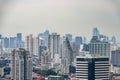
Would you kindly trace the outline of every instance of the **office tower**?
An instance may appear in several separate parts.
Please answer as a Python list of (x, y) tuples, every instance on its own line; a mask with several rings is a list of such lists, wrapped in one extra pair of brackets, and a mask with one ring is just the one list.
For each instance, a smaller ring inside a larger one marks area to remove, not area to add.
[[(40, 42), (39, 40), (39, 45), (41, 46), (45, 46), (45, 40), (43, 38), (39, 38)], [(46, 47), (47, 47), (47, 46), (46, 45)]]
[(86, 37), (83, 37), (83, 44), (87, 44), (87, 40)]
[(9, 48), (9, 43), (10, 45), (9, 38), (5, 37), (4, 40), (4, 48)]
[(76, 36), (75, 39), (75, 44), (79, 46), (81, 45), (83, 41), (82, 42), (82, 37), (78, 36)]
[(17, 39), (20, 41), (22, 41), (22, 33), (17, 33)]
[(21, 48), (24, 48), (25, 43), (24, 45), (24, 43), (26, 42), (22, 41), (21, 44)]
[(116, 37), (114, 35), (111, 40), (112, 44), (112, 45), (116, 45)]
[(40, 45), (39, 48), (39, 52), (38, 57), (39, 55), (39, 60), (41, 63), (41, 57), (43, 53), (43, 52), (47, 50), (47, 47), (42, 45)]
[(33, 55), (37, 55), (38, 57), (39, 51), (39, 43), (40, 41), (38, 37), (34, 37), (36, 38), (33, 38)]
[(110, 43), (102, 41), (99, 40), (97, 36), (93, 36), (89, 45), (89, 52), (91, 55), (98, 56), (109, 56), (110, 58)]
[(49, 30), (46, 30), (45, 32), (38, 34), (39, 39), (40, 38), (43, 38), (45, 42), (45, 45), (48, 49), (48, 40), (49, 34)]
[(120, 49), (115, 49), (117, 50), (112, 51), (111, 58), (111, 62), (114, 68), (114, 71), (113, 69), (114, 73), (116, 73), (120, 74)]
[(89, 51), (89, 45), (87, 44), (83, 44), (83, 48), (82, 51)]
[(72, 40), (71, 45), (71, 47), (74, 53), (73, 54), (73, 58), (75, 58), (75, 56), (78, 56), (80, 48), (80, 46), (76, 45), (74, 40), (73, 42)]
[(70, 43), (71, 42), (67, 39), (69, 38), (63, 37), (62, 36), (61, 43), (61, 63), (63, 66), (63, 70), (62, 68), (63, 71), (62, 72), (66, 74), (69, 73), (69, 66), (72, 65), (73, 59), (73, 53)]
[(60, 56), (60, 35), (57, 34), (57, 33), (53, 33), (49, 35), (48, 42), (48, 48), (50, 51), (51, 55), (51, 59), (54, 59), (55, 58), (55, 54), (59, 54)]
[(45, 52), (45, 49), (42, 53), (41, 58), (41, 64), (48, 64), (50, 61), (50, 55), (48, 51), (47, 53), (47, 49)]
[(43, 34), (44, 38), (43, 36), (45, 43), (45, 45), (48, 49), (48, 40), (49, 34), (49, 30), (46, 30)]
[(113, 51), (112, 52), (111, 57), (111, 61), (114, 66), (116, 66), (120, 67), (120, 59), (119, 61), (120, 55), (120, 49), (118, 49)]
[(99, 38), (100, 34), (98, 29), (97, 28), (96, 26), (94, 29), (93, 27), (93, 36), (97, 36), (99, 40)]
[(30, 35), (26, 36), (25, 39), (25, 48), (28, 52), (29, 50), (29, 52), (32, 57), (33, 53), (33, 37), (31, 33)]
[(65, 36), (67, 37), (69, 41), (72, 41), (72, 34), (66, 34)]
[(3, 39), (0, 39), (0, 55), (4, 54), (3, 53)]
[(109, 58), (107, 57), (98, 57), (86, 56), (82, 57), (84, 56), (77, 56), (76, 59), (76, 80), (109, 80)]
[(109, 42), (109, 37), (105, 35), (101, 34), (100, 33), (99, 40), (102, 41)]
[(17, 33), (17, 38), (16, 36), (17, 40), (16, 47), (19, 48), (23, 47), (22, 46), (22, 33)]
[(16, 37), (10, 37), (10, 48), (16, 48), (16, 44), (17, 40)]
[(11, 72), (12, 70), (11, 74), (12, 76), (12, 80), (32, 80), (32, 60), (30, 56), (29, 52), (24, 49), (21, 48), (17, 50), (13, 50), (12, 53), (12, 65), (11, 70), (12, 68)]
[(2, 35), (0, 33), (0, 39), (2, 39)]
[(39, 55), (40, 51), (40, 48), (38, 47), (43, 46), (47, 48), (45, 45), (45, 42), (43, 38), (36, 37), (34, 38), (33, 39), (33, 51), (34, 55), (40, 56)]

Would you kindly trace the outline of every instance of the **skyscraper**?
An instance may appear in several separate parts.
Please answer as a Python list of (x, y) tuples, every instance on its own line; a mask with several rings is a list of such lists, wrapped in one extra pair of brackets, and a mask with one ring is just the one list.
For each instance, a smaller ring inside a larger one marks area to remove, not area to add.
[(49, 34), (49, 30), (46, 30), (45, 32), (38, 34), (39, 39), (40, 38), (43, 38), (45, 42), (45, 45), (48, 49), (48, 40)]
[(114, 45), (116, 44), (116, 37), (114, 35), (111, 40), (113, 46)]
[(17, 33), (17, 38), (16, 36), (17, 40), (16, 47), (19, 48), (23, 47), (22, 46), (22, 33)]
[(57, 34), (57, 33), (53, 33), (49, 35), (48, 42), (48, 47), (50, 50), (51, 55), (51, 59), (55, 58), (55, 54), (59, 54), (60, 56), (60, 35)]
[(109, 37), (105, 35), (101, 34), (100, 33), (99, 39), (100, 41), (104, 41), (109, 42)]
[(10, 42), (9, 43), (9, 38), (5, 37), (4, 40), (4, 48), (9, 48)]
[(83, 37), (83, 44), (87, 44), (87, 40), (86, 37)]
[(17, 33), (17, 39), (20, 41), (22, 41), (22, 33)]
[(111, 61), (113, 65), (113, 66), (120, 67), (120, 59), (119, 61), (120, 55), (120, 49), (118, 49), (113, 51), (112, 52), (111, 57)]
[(98, 29), (97, 28), (96, 26), (94, 29), (93, 27), (93, 36), (97, 36), (99, 39), (99, 36), (100, 34)]
[(44, 51), (43, 50), (41, 57), (41, 65), (44, 64), (42, 65), (47, 64), (48, 64), (50, 60), (49, 57), (50, 59), (49, 52), (46, 51), (48, 50)]
[(47, 50), (47, 47), (42, 45), (40, 45), (39, 48), (39, 54), (38, 54), (40, 62), (41, 62), (41, 59), (43, 52)]
[(33, 37), (31, 33), (30, 35), (26, 36), (25, 39), (25, 48), (28, 52), (29, 50), (29, 52), (32, 57), (33, 53)]
[(72, 41), (72, 34), (66, 34), (65, 36), (67, 37), (69, 41)]
[(10, 37), (10, 48), (16, 48), (16, 45), (17, 41), (16, 37)]
[(109, 80), (109, 58), (107, 57), (98, 57), (84, 56), (85, 57), (81, 56), (77, 56), (76, 59), (76, 80)]
[(73, 53), (70, 43), (69, 39), (66, 37), (62, 37), (61, 40), (61, 63), (63, 66), (63, 70), (62, 68), (63, 71), (62, 72), (66, 74), (69, 73), (69, 66), (72, 65), (73, 59)]
[(115, 49), (117, 50), (112, 51), (111, 56), (111, 62), (114, 68), (113, 71), (115, 74), (120, 74), (120, 49)]
[(0, 33), (0, 39), (2, 39), (2, 35)]
[(33, 55), (37, 55), (38, 57), (39, 52), (39, 48), (40, 44), (39, 46), (40, 39), (38, 37), (34, 37), (36, 38), (33, 38)]
[(82, 44), (83, 40), (82, 42), (82, 37), (78, 36), (76, 36), (75, 39), (75, 43), (77, 46), (81, 46), (79, 45)]
[(110, 58), (110, 43), (102, 41), (99, 40), (97, 36), (93, 36), (89, 45), (89, 52), (91, 55), (98, 56), (109, 56)]
[(0, 39), (0, 55), (4, 54), (3, 53), (3, 39)]
[(21, 49), (21, 48), (17, 50), (13, 50), (12, 53), (12, 65), (11, 70), (12, 68), (11, 76), (12, 74), (12, 80), (32, 80), (32, 60), (30, 56), (29, 52), (24, 49)]

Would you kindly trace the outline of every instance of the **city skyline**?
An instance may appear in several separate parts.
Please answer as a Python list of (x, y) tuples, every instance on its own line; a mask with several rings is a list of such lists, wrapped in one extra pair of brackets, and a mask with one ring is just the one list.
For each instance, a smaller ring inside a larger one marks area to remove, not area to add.
[(92, 1), (86, 0), (73, 0), (75, 1), (69, 0), (62, 0), (58, 1), (54, 0), (49, 1), (45, 0), (25, 0), (19, 0), (13, 1), (15, 0), (9, 0), (11, 1), (5, 0), (8, 2), (2, 1), (0, 3), (2, 4), (0, 10), (2, 13), (0, 16), (1, 17), (0, 22), (0, 33), (4, 35), (5, 36), (11, 36), (16, 34), (17, 33), (23, 33), (23, 36), (27, 35), (31, 33), (37, 36), (37, 34), (42, 32), (46, 30), (47, 29), (51, 32), (56, 32), (61, 35), (64, 35), (68, 33), (72, 34), (75, 36), (83, 36), (87, 37), (88, 40), (90, 40), (92, 36), (92, 30), (95, 26), (96, 27), (100, 30), (101, 33), (106, 35), (110, 37), (114, 36), (116, 37), (118, 41), (120, 41), (119, 34), (120, 36), (119, 29), (120, 24), (119, 22), (120, 17), (119, 12), (120, 14), (120, 10), (119, 6), (120, 2), (119, 0), (105, 0), (107, 1), (101, 0), (90, 0)]
[[(94, 28), (93, 29), (91, 32), (92, 33), (90, 38), (87, 37), (82, 35), (76, 35), (76, 36), (71, 33), (67, 33), (63, 35), (59, 34), (60, 33), (55, 32), (55, 31), (50, 33), (50, 31), (48, 30), (46, 30), (35, 35), (32, 33), (26, 34), (26, 35), (22, 33), (19, 32), (14, 34), (15, 35), (8, 35), (10, 36), (6, 35), (8, 36), (1, 34), (0, 33), (0, 37), (4, 39), (5, 38), (15, 38), (13, 39), (17, 38), (16, 39), (18, 38), (18, 34), (20, 34), (22, 40), (25, 40), (27, 36), (31, 35), (33, 38), (38, 38), (36, 37), (40, 38), (44, 38), (44, 37), (40, 35), (44, 35), (44, 33), (48, 32), (49, 34), (48, 35), (56, 33), (55, 34), (57, 33), (59, 35), (60, 35), (60, 39), (61, 38), (66, 36), (67, 38), (70, 34), (71, 36), (71, 40), (70, 41), (74, 40), (73, 41), (75, 40), (76, 42), (76, 38), (81, 38), (81, 40), (85, 40), (88, 44), (92, 39), (92, 38), (94, 35), (94, 29), (97, 29), (97, 27), (96, 27)], [(101, 37), (101, 41), (103, 37), (105, 40), (111, 41), (112, 39), (112, 42), (114, 37), (115, 41), (117, 41), (118, 45), (120, 41), (117, 40), (116, 36), (111, 36), (111, 37), (107, 35), (103, 34), (99, 32), (99, 35), (97, 36)], [(98, 31), (99, 31), (99, 30), (98, 29)], [(78, 43), (79, 43), (79, 42), (78, 41)], [(84, 42), (83, 41), (83, 43), (84, 43)]]

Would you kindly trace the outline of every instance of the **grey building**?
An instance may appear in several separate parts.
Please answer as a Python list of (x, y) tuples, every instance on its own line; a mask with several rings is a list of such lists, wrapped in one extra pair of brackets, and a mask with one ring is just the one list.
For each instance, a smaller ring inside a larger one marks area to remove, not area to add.
[(70, 43), (69, 39), (65, 37), (62, 37), (61, 40), (61, 63), (63, 66), (63, 70), (62, 68), (63, 72), (64, 73), (66, 73), (64, 74), (69, 73), (69, 66), (72, 65), (73, 59), (73, 53)]
[(112, 65), (116, 67), (120, 67), (120, 49), (118, 49), (113, 51), (112, 50), (111, 57), (111, 63), (114, 64)]
[(89, 52), (91, 55), (98, 56), (106, 56), (110, 57), (110, 43), (102, 41), (99, 40), (97, 36), (93, 36), (89, 45)]
[(57, 34), (57, 33), (53, 33), (49, 35), (48, 40), (48, 49), (50, 50), (51, 58), (51, 59), (55, 58), (55, 54), (59, 54), (60, 56), (60, 35)]

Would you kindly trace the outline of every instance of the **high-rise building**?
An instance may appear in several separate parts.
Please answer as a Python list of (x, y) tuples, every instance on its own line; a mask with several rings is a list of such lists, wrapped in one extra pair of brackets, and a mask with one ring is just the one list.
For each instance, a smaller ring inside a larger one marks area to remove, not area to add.
[(89, 52), (91, 55), (98, 56), (109, 56), (110, 58), (110, 43), (102, 41), (99, 40), (97, 36), (93, 36), (89, 45)]
[(101, 34), (100, 33), (99, 40), (102, 41), (109, 42), (109, 37), (105, 35)]
[(39, 39), (40, 38), (43, 38), (45, 42), (45, 45), (48, 49), (48, 43), (49, 31), (47, 29), (45, 32), (38, 34)]
[(86, 37), (83, 37), (83, 44), (87, 44), (87, 40)]
[(4, 48), (9, 48), (9, 43), (10, 45), (9, 38), (5, 37), (4, 40)]
[(0, 33), (0, 39), (2, 39), (2, 35)]
[(49, 52), (45, 51), (43, 51), (41, 57), (41, 64), (49, 64), (50, 58)]
[(17, 33), (17, 39), (20, 41), (22, 41), (22, 33)]
[(41, 46), (43, 45), (39, 46), (39, 54), (38, 54), (40, 62), (41, 62), (41, 59), (43, 52), (47, 50), (47, 47), (45, 46)]
[(16, 36), (17, 40), (16, 47), (19, 48), (23, 47), (22, 46), (22, 33), (17, 33), (17, 38)]
[(11, 69), (12, 69), (11, 73), (12, 77), (12, 80), (32, 80), (32, 60), (30, 56), (29, 52), (24, 49), (21, 49), (21, 48), (17, 50), (13, 50), (12, 53), (12, 64)]
[(94, 29), (93, 27), (93, 36), (97, 36), (99, 39), (100, 34), (98, 29), (97, 28), (96, 26)]
[(116, 44), (116, 37), (114, 35), (111, 40), (113, 46), (114, 45)]
[(109, 58), (107, 57), (98, 57), (84, 56), (86, 57), (81, 56), (77, 56), (76, 59), (76, 80), (109, 80)]
[(39, 44), (40, 40), (39, 37), (35, 37), (34, 39), (33, 37), (33, 55), (38, 55), (39, 53)]
[(100, 33), (98, 29), (97, 28), (96, 26), (94, 29), (93, 27), (93, 36), (95, 36), (99, 39), (97, 40), (108, 42), (109, 41), (109, 37), (105, 35), (101, 34)]
[(72, 49), (74, 53), (73, 52), (73, 57), (74, 59), (77, 55), (78, 56), (80, 49), (80, 45), (76, 45), (74, 41), (72, 41), (71, 44)]
[(113, 66), (120, 67), (120, 59), (119, 61), (120, 55), (120, 49), (118, 49), (113, 51), (112, 50), (111, 57), (111, 61), (113, 65)]
[(120, 49), (115, 49), (117, 50), (112, 51), (111, 56), (111, 62), (113, 66), (113, 72), (116, 74), (120, 74), (120, 58), (119, 60), (120, 56)]
[(69, 41), (72, 41), (72, 34), (66, 34), (65, 36), (67, 37)]
[(0, 55), (4, 54), (3, 53), (3, 39), (0, 39)]
[(29, 52), (32, 57), (33, 53), (33, 37), (31, 33), (30, 35), (26, 36), (25, 39), (25, 48), (28, 52), (29, 50)]
[(69, 67), (72, 63), (73, 57), (73, 53), (70, 43), (71, 42), (67, 39), (69, 38), (63, 37), (61, 39), (61, 63), (63, 66), (63, 70), (62, 68), (63, 71), (62, 72), (66, 74), (69, 73)]
[(48, 47), (50, 51), (51, 55), (51, 59), (54, 59), (55, 58), (55, 54), (59, 54), (60, 56), (60, 35), (57, 34), (57, 33), (53, 33), (49, 35), (48, 42)]
[(89, 45), (87, 44), (83, 44), (83, 48), (82, 51), (89, 51)]
[(79, 46), (80, 46), (81, 43), (82, 45), (83, 40), (82, 42), (82, 37), (78, 36), (76, 36), (75, 39), (75, 44)]
[(10, 48), (16, 48), (16, 45), (17, 41), (16, 37), (10, 37)]

